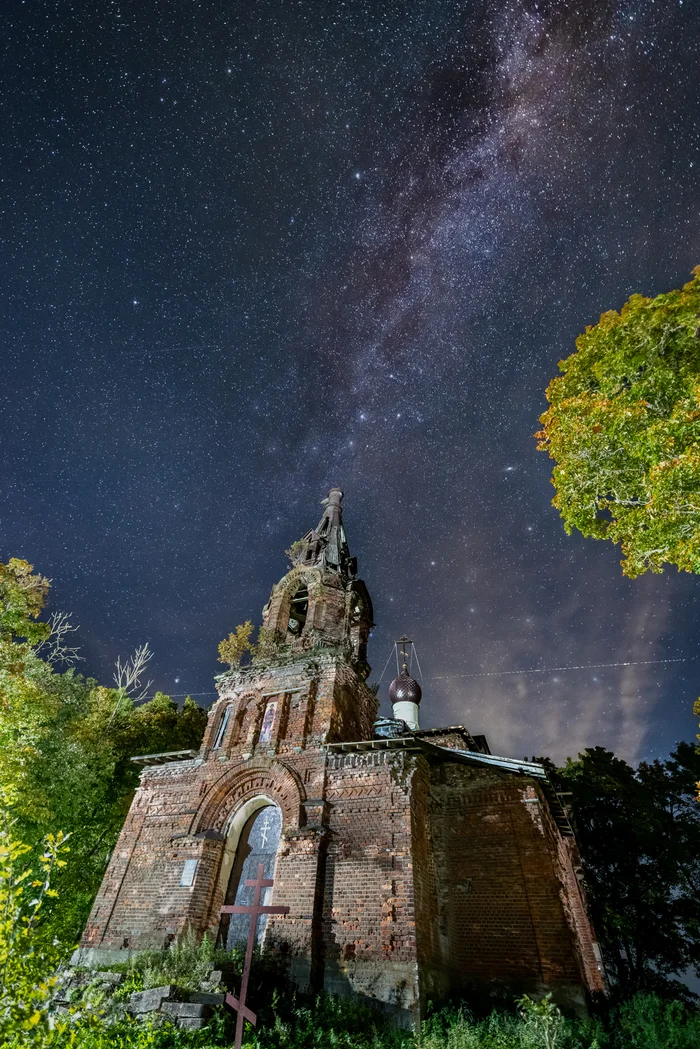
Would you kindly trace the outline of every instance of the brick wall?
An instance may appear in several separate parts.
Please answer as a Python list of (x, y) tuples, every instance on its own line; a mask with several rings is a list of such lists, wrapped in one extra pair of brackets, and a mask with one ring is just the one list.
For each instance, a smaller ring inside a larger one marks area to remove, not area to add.
[(522, 991), (552, 991), (559, 1001), (572, 1008), (584, 1008), (585, 992), (603, 989), (594, 961), (590, 929), (571, 865), (568, 849), (552, 820), (539, 785), (530, 778), (448, 763), (434, 770), (430, 822), (437, 885), (438, 952), (433, 960), (433, 972), (442, 969), (443, 981), (456, 990), (461, 986), (500, 983)]
[(418, 1015), (419, 1002), (412, 844), (411, 794), (414, 760), (404, 753), (372, 752), (347, 754), (335, 753), (330, 756), (327, 775), (328, 827), (328, 850), (325, 874), (323, 921), (324, 987), (336, 993), (350, 993), (385, 1007), (408, 1022)]

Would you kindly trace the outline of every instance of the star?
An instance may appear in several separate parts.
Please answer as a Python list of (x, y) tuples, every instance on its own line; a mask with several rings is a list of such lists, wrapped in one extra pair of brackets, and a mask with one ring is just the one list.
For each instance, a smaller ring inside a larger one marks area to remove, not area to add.
[[(272, 6), (263, 0), (260, 15), (229, 28), (194, 8), (188, 26), (164, 26), (156, 5), (144, 5), (136, 38), (123, 28), (115, 48), (96, 22), (68, 34), (52, 7), (31, 5), (7, 27), (9, 114), (2, 191), (8, 202), (3, 245), (3, 371), (0, 422), (5, 468), (4, 557), (31, 555), (35, 568), (53, 579), (51, 606), (75, 611), (89, 675), (109, 684), (115, 651), (152, 634), (156, 686), (211, 691), (219, 640), (249, 618), (258, 626), (262, 603), (285, 569), (284, 549), (318, 523), (317, 505), (332, 483), (344, 487), (348, 541), (377, 618), (368, 656), (379, 676), (392, 640), (410, 628), (435, 679), (423, 703), (427, 726), (464, 718), (499, 751), (511, 743), (558, 760), (599, 743), (633, 762), (693, 737), (692, 690), (680, 664), (632, 665), (598, 674), (608, 705), (602, 714), (581, 686), (589, 670), (527, 678), (493, 676), (461, 691), (439, 675), (579, 665), (694, 654), (699, 623), (697, 586), (681, 572), (625, 581), (614, 548), (564, 531), (551, 499), (551, 465), (532, 439), (547, 403), (544, 390), (587, 326), (637, 292), (658, 293), (688, 280), (700, 201), (700, 185), (687, 177), (700, 158), (700, 83), (696, 74), (700, 5), (596, 5), (499, 5), (478, 26), (472, 6), (437, 0), (424, 18), (404, 17), (399, 5), (346, 4), (335, 21), (322, 4)], [(45, 92), (45, 40), (62, 38), (60, 69)], [(137, 41), (158, 40), (152, 70)], [(42, 426), (28, 425), (40, 404)]]

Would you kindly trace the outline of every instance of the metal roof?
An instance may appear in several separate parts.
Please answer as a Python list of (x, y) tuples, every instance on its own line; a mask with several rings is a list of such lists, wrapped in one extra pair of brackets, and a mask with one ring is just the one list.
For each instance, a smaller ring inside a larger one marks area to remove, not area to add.
[(189, 760), (197, 757), (199, 751), (191, 749), (187, 750), (135, 756), (129, 758), (133, 762), (145, 766), (163, 765), (168, 763)]

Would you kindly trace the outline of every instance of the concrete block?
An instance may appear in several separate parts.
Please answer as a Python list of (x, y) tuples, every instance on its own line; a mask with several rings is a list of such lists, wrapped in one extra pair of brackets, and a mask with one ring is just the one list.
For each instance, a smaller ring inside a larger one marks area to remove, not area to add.
[(124, 980), (124, 974), (107, 971), (97, 971), (93, 974), (92, 974), (94, 981), (102, 985), (114, 988), (118, 987)]
[(225, 994), (221, 993), (207, 992), (202, 991), (198, 992), (189, 992), (188, 997), (189, 1001), (195, 1003), (199, 1003), (211, 1006), (217, 1006), (225, 1004)]
[(158, 1011), (166, 1000), (177, 995), (172, 993), (178, 990), (171, 985), (166, 985), (139, 992), (135, 992), (130, 996), (128, 1008), (131, 1013), (140, 1014)]
[(210, 992), (221, 983), (223, 976), (222, 970), (212, 970), (208, 976), (200, 983), (201, 990), (205, 992)]
[(207, 1017), (211, 1015), (212, 1010), (210, 1005), (196, 1002), (185, 1002), (163, 1001), (161, 1008), (162, 1013), (171, 1016), (179, 1018)]
[(75, 950), (70, 960), (71, 965), (88, 967), (93, 969), (101, 965), (106, 966), (117, 963), (121, 964), (130, 960), (132, 956), (138, 952), (129, 949), (119, 948), (95, 948), (83, 947)]

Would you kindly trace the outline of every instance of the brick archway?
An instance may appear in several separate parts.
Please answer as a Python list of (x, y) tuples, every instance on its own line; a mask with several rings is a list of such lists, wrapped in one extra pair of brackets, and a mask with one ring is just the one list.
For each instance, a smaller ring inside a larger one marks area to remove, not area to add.
[(205, 795), (194, 818), (191, 833), (197, 834), (209, 831), (223, 833), (231, 814), (253, 797), (263, 795), (278, 805), (282, 812), (284, 832), (297, 829), (302, 818), (302, 804), (306, 795), (299, 778), (289, 767), (278, 761), (259, 759), (249, 765), (224, 773)]
[(297, 565), (278, 583), (271, 601), (267, 619), (265, 624), (268, 629), (283, 638), (287, 635), (287, 625), (289, 618), (292, 598), (297, 590), (305, 584), (308, 590), (308, 606), (307, 621), (312, 623), (317, 592), (321, 583), (322, 575), (318, 567), (311, 565)]

